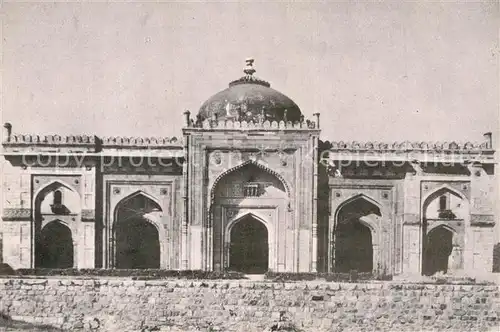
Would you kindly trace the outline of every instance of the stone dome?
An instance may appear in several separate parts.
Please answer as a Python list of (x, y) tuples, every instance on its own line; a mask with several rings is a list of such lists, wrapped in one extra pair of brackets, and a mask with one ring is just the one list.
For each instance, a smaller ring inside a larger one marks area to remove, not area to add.
[(206, 119), (210, 119), (215, 115), (218, 120), (225, 120), (229, 119), (241, 121), (280, 121), (282, 120), (295, 122), (301, 120), (301, 111), (295, 102), (283, 94), (271, 88), (269, 83), (254, 76), (253, 59), (246, 59), (247, 65), (244, 71), (245, 75), (239, 79), (230, 83), (228, 88), (216, 94), (207, 100), (201, 107), (198, 114), (198, 120), (202, 121)]

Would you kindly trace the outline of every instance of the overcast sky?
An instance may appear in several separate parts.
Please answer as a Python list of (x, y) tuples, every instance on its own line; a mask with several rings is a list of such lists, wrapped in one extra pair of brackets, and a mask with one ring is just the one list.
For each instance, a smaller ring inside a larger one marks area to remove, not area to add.
[(321, 112), (322, 138), (330, 140), (431, 140), (481, 140), (485, 131), (497, 131), (499, 103), (498, 26), (499, 10), (497, 1), (410, 2), (354, 3), (341, 2), (305, 3), (174, 3), (55, 3), (4, 3), (2, 10), (2, 117), (13, 124), (14, 132), (45, 134), (53, 133), (140, 136), (180, 136), (185, 108), (195, 114), (204, 101), (242, 75), (245, 57), (255, 57), (255, 75), (270, 82), (271, 86), (294, 100), (308, 119), (316, 112)]

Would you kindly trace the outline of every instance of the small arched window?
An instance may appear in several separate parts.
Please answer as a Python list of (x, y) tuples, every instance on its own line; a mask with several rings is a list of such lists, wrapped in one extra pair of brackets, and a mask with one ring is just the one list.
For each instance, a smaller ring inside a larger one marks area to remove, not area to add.
[(62, 205), (62, 192), (60, 190), (56, 190), (54, 193), (53, 200), (53, 205), (57, 206)]
[(445, 195), (441, 195), (439, 199), (439, 210), (442, 211), (447, 209), (448, 207), (448, 203), (447, 196)]

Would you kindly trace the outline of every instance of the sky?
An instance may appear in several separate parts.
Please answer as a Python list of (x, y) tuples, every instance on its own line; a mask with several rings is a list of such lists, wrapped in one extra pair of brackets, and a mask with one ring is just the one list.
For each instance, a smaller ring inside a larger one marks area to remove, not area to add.
[(321, 113), (321, 138), (325, 140), (390, 141), (481, 141), (483, 132), (493, 131), (496, 138), (498, 131), (499, 90), (499, 4), (493, 1), (402, 2), (391, 1), (373, 2), (188, 2), (43, 2), (3, 2), (1, 10), (1, 70), (1, 101), (2, 121), (12, 123), (14, 133), (55, 134), (95, 134), (101, 136), (180, 136), (186, 108), (195, 115), (202, 103), (212, 95), (226, 88), (229, 82), (242, 76), (246, 58), (253, 57), (256, 76), (270, 82), (272, 87), (288, 96), (298, 104), (307, 119), (317, 112)]

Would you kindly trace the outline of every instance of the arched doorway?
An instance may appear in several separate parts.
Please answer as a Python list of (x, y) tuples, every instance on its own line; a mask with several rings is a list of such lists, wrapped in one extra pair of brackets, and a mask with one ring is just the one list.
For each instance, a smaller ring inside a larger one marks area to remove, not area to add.
[(371, 272), (373, 269), (373, 251), (371, 230), (356, 219), (350, 220), (345, 219), (337, 226), (336, 239), (335, 266), (337, 272), (348, 272), (352, 270), (356, 270), (360, 272)]
[[(280, 241), (287, 241), (284, 237), (278, 238), (275, 234), (286, 227), (286, 220), (289, 209), (289, 199), (287, 185), (281, 177), (271, 170), (257, 162), (249, 161), (221, 174), (216, 180), (212, 188), (213, 202), (211, 209), (211, 218), (208, 229), (207, 240), (204, 244), (207, 252), (207, 266), (217, 271), (228, 269), (257, 274), (264, 273), (269, 269), (277, 270), (277, 249)], [(256, 260), (254, 268), (247, 261), (251, 261), (254, 256)], [(254, 243), (262, 248), (253, 247)], [(242, 256), (246, 261), (242, 261)]]
[(114, 230), (115, 256), (115, 267), (121, 269), (135, 269), (160, 268), (161, 254), (159, 235), (157, 227), (148, 220), (149, 215), (161, 212), (159, 205), (148, 197), (138, 194), (125, 200), (118, 205)]
[(439, 226), (429, 232), (426, 239), (426, 243), (424, 255), (424, 262), (423, 271), (425, 275), (432, 275), (439, 271), (446, 273), (448, 272), (449, 264), (449, 258), (453, 248), (453, 232), (445, 227)]
[(343, 204), (337, 211), (333, 232), (333, 266), (335, 272), (348, 272), (355, 269), (359, 272), (372, 272), (375, 266), (374, 261), (375, 254), (374, 249), (376, 244), (374, 236), (373, 229), (381, 215), (380, 208), (364, 196), (360, 195), (351, 199)]
[(58, 221), (53, 221), (46, 225), (42, 230), (39, 238), (37, 252), (39, 267), (46, 268), (73, 268), (74, 258), (73, 243), (71, 231), (66, 225)]
[(246, 216), (232, 227), (230, 235), (230, 246), (229, 269), (250, 274), (262, 274), (267, 272), (269, 264), (269, 256), (268, 233), (266, 226), (261, 222), (252, 216)]

